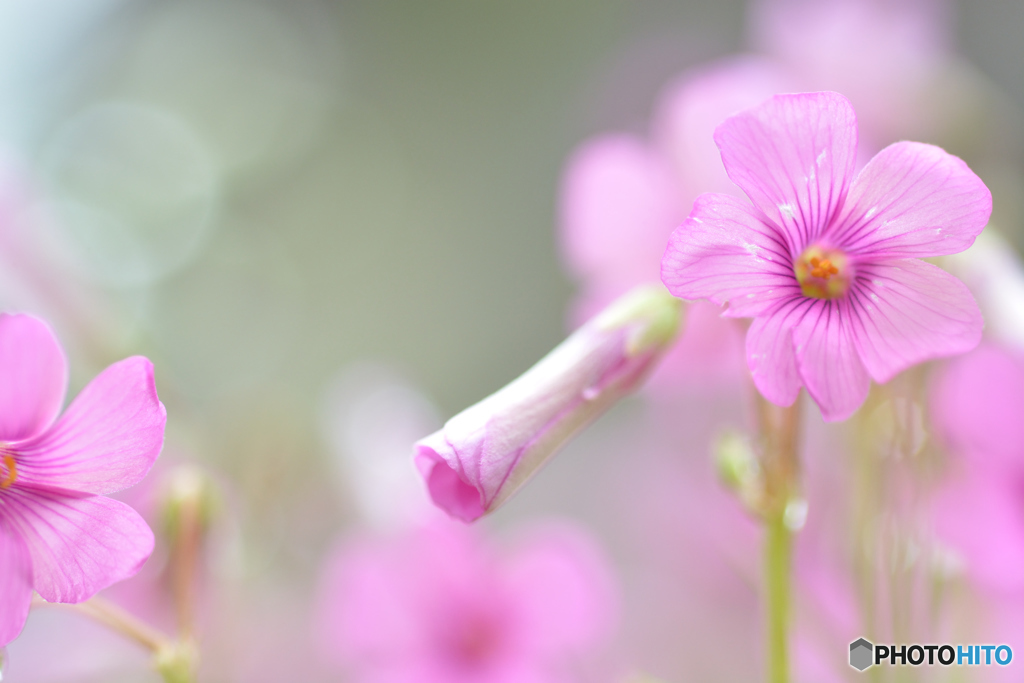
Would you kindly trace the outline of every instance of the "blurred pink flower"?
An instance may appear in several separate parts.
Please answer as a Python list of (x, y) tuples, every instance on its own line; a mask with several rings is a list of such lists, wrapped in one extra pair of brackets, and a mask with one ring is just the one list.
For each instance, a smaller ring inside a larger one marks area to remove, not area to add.
[(153, 532), (130, 506), (103, 496), (134, 484), (147, 474), (162, 447), (166, 415), (155, 389), (151, 362), (136, 356), (113, 364), (94, 379), (57, 420), (67, 385), (67, 364), (62, 348), (47, 325), (33, 316), (0, 314), (0, 408), (0, 596), (0, 645), (16, 638), (26, 620), (33, 589), (50, 602), (81, 602), (104, 588), (136, 573), (153, 549)]
[(780, 405), (792, 405), (803, 385), (819, 405), (826, 420), (846, 419), (867, 397), (871, 378), (883, 383), (916, 362), (969, 351), (981, 340), (982, 317), (972, 295), (958, 279), (917, 258), (955, 253), (967, 248), (986, 224), (991, 210), (991, 193), (965, 163), (934, 146), (909, 142), (894, 143), (874, 157), (854, 179), (857, 144), (856, 118), (849, 101), (834, 92), (776, 96), (761, 105), (726, 120), (714, 133), (729, 177), (749, 196), (754, 206), (725, 194), (702, 194), (686, 222), (674, 231), (662, 263), (662, 276), (671, 293), (686, 299), (708, 299), (719, 305), (729, 303), (726, 316), (755, 318), (746, 337), (748, 363), (756, 386), (766, 398)]
[(321, 583), (320, 637), (326, 652), (334, 662), (349, 667), (359, 681), (386, 681), (390, 683), (536, 683), (572, 680), (569, 663), (601, 643), (610, 633), (617, 607), (615, 593), (606, 563), (587, 536), (568, 526), (555, 526), (534, 530), (509, 552), (499, 554), (473, 530), (447, 521), (389, 538), (361, 538), (345, 544), (327, 566)]
[[(678, 179), (677, 188), (685, 202), (686, 214), (698, 195), (705, 192), (722, 192), (741, 196), (741, 192), (726, 174), (721, 162), (721, 155), (713, 139), (713, 132), (727, 117), (756, 105), (781, 92), (796, 92), (801, 90), (795, 77), (784, 65), (758, 55), (738, 55), (717, 61), (682, 74), (667, 86), (660, 97), (653, 119), (652, 136), (672, 167)], [(661, 241), (662, 253), (669, 233), (682, 221), (677, 220), (663, 236)]]
[(911, 137), (930, 139), (951, 114), (948, 107), (935, 106), (936, 82), (947, 76), (951, 59), (948, 47), (948, 23), (943, 0), (767, 0), (754, 4), (752, 15), (753, 41), (756, 47), (795, 80), (794, 88), (776, 92), (837, 91), (847, 97), (858, 111), (862, 146), (871, 153), (894, 141)]
[(935, 431), (949, 449), (995, 466), (1024, 471), (1024, 389), (1024, 356), (1001, 345), (985, 342), (971, 353), (949, 361), (933, 382), (930, 393), (930, 412)]
[(573, 334), (518, 379), (486, 399), (450, 419), (441, 430), (417, 442), (414, 459), (434, 503), (454, 517), (469, 523), (504, 503), (577, 432), (642, 383), (676, 335), (680, 317), (680, 303), (659, 288), (640, 288), (621, 298)]
[(979, 587), (1000, 591), (1016, 591), (1024, 595), (1024, 429), (1020, 417), (1024, 412), (1024, 356), (992, 343), (985, 343), (971, 353), (949, 362), (932, 383), (930, 394), (931, 419), (937, 435), (954, 456), (951, 474), (937, 492), (932, 505), (932, 518), (938, 537), (954, 550), (968, 574)]

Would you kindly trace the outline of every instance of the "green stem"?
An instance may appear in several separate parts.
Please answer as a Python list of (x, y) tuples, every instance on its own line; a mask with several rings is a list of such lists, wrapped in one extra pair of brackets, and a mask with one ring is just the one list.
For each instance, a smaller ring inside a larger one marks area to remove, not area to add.
[(766, 521), (766, 534), (764, 554), (765, 587), (766, 591), (768, 676), (769, 683), (787, 683), (789, 679), (788, 633), (790, 617), (790, 575), (792, 536), (785, 523), (784, 515), (774, 515)]
[(790, 585), (792, 542), (792, 520), (787, 518), (787, 512), (797, 497), (799, 486), (798, 438), (799, 434), (799, 401), (791, 407), (778, 407), (759, 397), (759, 414), (762, 438), (762, 469), (764, 480), (764, 496), (762, 512), (766, 527), (764, 554), (768, 682), (773, 683), (789, 683), (789, 627), (791, 619), (791, 589)]

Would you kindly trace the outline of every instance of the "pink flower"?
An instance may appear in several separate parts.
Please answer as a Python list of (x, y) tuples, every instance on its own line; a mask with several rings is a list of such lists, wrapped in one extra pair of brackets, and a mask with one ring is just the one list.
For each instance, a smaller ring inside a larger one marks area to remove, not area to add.
[(329, 658), (351, 669), (357, 681), (386, 681), (390, 683), (543, 683), (566, 680), (566, 665), (602, 642), (612, 629), (616, 601), (610, 571), (593, 541), (573, 528), (561, 526), (535, 530), (509, 552), (499, 553), (472, 529), (445, 522), (390, 538), (365, 538), (346, 543), (327, 566), (322, 582), (319, 637)]
[[(945, 24), (936, 3), (928, 1), (908, 5), (870, 0), (770, 0), (753, 4), (752, 20), (760, 53), (734, 55), (683, 73), (664, 89), (656, 106), (648, 138), (619, 133), (603, 135), (584, 142), (567, 162), (562, 181), (559, 225), (563, 262), (581, 287), (570, 318), (577, 324), (633, 286), (653, 280), (665, 242), (700, 192), (739, 192), (725, 174), (712, 137), (713, 129), (729, 115), (758, 104), (775, 93), (835, 89), (853, 100), (861, 115), (861, 154), (870, 154), (891, 141), (907, 137), (929, 139), (969, 117), (962, 102), (972, 102), (967, 79), (952, 79), (943, 37)], [(691, 307), (690, 321), (678, 344), (670, 350), (649, 383), (657, 390), (699, 387), (705, 393), (742, 378), (742, 332), (734, 322), (719, 318), (720, 308), (704, 302)]]
[(935, 431), (947, 447), (955, 453), (968, 454), (992, 466), (997, 465), (1024, 473), (1024, 391), (1024, 357), (1000, 345), (986, 342), (970, 353), (947, 364), (932, 383), (930, 394), (930, 412)]
[(469, 523), (505, 502), (576, 433), (621, 398), (639, 387), (675, 336), (680, 317), (679, 302), (658, 287), (638, 289), (620, 299), (572, 335), (518, 379), (496, 393), (450, 419), (441, 430), (416, 443), (414, 459), (435, 504), (453, 516)]
[(956, 552), (977, 585), (990, 589), (1024, 591), (1024, 426), (1020, 418), (1024, 408), (1024, 356), (994, 344), (984, 343), (971, 353), (950, 362), (937, 376), (930, 389), (930, 416), (939, 440), (954, 454), (952, 472), (936, 494), (932, 517), (938, 537)]
[(854, 177), (857, 142), (856, 118), (849, 101), (834, 92), (776, 96), (758, 106), (727, 119), (714, 133), (728, 175), (750, 198), (754, 206), (726, 194), (705, 194), (698, 198), (688, 219), (673, 232), (662, 262), (662, 278), (672, 293), (685, 299), (708, 299), (717, 304), (729, 303), (725, 316), (755, 318), (746, 336), (747, 361), (757, 387), (766, 398), (780, 405), (791, 405), (804, 385), (829, 421), (845, 419), (857, 409), (868, 393), (871, 378), (882, 383), (917, 362), (970, 351), (980, 340), (983, 319), (968, 289), (954, 277), (919, 258), (955, 253), (967, 249), (986, 224), (991, 211), (991, 194), (979, 178), (959, 159), (934, 146), (910, 142), (894, 143), (880, 152)]
[(6, 644), (20, 633), (28, 612), (33, 589), (48, 602), (80, 602), (113, 583), (133, 575), (153, 551), (153, 533), (138, 514), (126, 504), (102, 496), (135, 484), (149, 471), (162, 446), (166, 413), (156, 394), (151, 362), (136, 356), (113, 364), (95, 378), (57, 420), (67, 385), (67, 363), (61, 347), (48, 326), (32, 316), (4, 314), (0, 316), (0, 450), (0, 606), (0, 644)]

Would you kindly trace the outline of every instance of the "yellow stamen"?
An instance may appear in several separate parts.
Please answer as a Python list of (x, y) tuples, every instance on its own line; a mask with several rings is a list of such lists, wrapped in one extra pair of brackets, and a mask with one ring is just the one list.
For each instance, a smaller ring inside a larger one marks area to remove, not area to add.
[(16, 462), (12, 454), (5, 454), (3, 457), (3, 461), (7, 469), (7, 473), (4, 479), (0, 483), (0, 490), (9, 488), (17, 479), (17, 471)]
[(794, 262), (794, 273), (804, 295), (812, 298), (833, 299), (843, 296), (848, 289), (853, 279), (853, 265), (845, 253), (838, 249), (816, 245), (811, 245)]
[(810, 262), (812, 267), (811, 274), (813, 276), (827, 280), (833, 275), (838, 274), (839, 270), (828, 258), (824, 259), (812, 258)]

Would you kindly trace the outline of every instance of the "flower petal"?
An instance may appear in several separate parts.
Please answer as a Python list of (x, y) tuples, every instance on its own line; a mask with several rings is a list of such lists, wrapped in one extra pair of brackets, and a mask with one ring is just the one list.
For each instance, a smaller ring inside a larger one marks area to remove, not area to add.
[(460, 455), (457, 450), (444, 435), (442, 430), (422, 439), (416, 446), (415, 465), (426, 483), (429, 494), (434, 503), (454, 517), (466, 522), (474, 521), (487, 512), (480, 491), (484, 484), (475, 485), (466, 480), (476, 481), (481, 478), (465, 471), (464, 459), (473, 460), (479, 458), (479, 449), (472, 452), (468, 458), (465, 453)]
[(27, 549), (22, 539), (6, 525), (0, 523), (0, 648), (13, 640), (20, 634), (28, 615), (32, 596), (32, 565)]
[(957, 253), (968, 248), (987, 223), (992, 209), (992, 194), (978, 176), (960, 159), (935, 146), (914, 142), (898, 142), (879, 152), (854, 179), (840, 218), (828, 233), (829, 241), (853, 254), (890, 258), (938, 256)]
[(934, 521), (935, 530), (940, 539), (951, 546), (966, 563), (968, 575), (978, 584), (1008, 593), (1020, 591), (1024, 586), (1024, 545), (1020, 541), (1024, 536), (1024, 518), (1020, 513), (1020, 480), (1010, 476), (1004, 471), (968, 466), (947, 479), (937, 492), (931, 506), (931, 517)]
[(625, 292), (634, 285), (657, 279), (657, 262), (670, 232), (686, 215), (688, 207), (683, 205), (677, 183), (667, 163), (643, 142), (629, 135), (609, 135), (590, 141), (574, 153), (563, 175), (560, 214), (560, 234), (564, 260), (578, 277), (612, 282), (616, 286), (608, 300)]
[(859, 355), (872, 378), (879, 382), (886, 382), (898, 373), (919, 362), (966, 352), (977, 346), (981, 339), (983, 321), (980, 310), (966, 286), (956, 278), (935, 266), (916, 259), (903, 259), (861, 267), (855, 284), (847, 295), (853, 314), (853, 334)]
[(792, 329), (808, 311), (813, 301), (802, 296), (794, 296), (769, 314), (754, 319), (747, 334), (746, 343), (747, 362), (756, 387), (765, 398), (778, 405), (789, 406), (796, 400), (802, 385), (792, 338)]
[(38, 485), (97, 494), (114, 492), (135, 484), (148, 472), (162, 448), (166, 412), (156, 393), (152, 364), (145, 357), (135, 356), (111, 365), (86, 386), (53, 428), (33, 439), (16, 445), (19, 456), (19, 480)]
[(791, 72), (776, 61), (753, 55), (745, 54), (725, 58), (683, 73), (665, 88), (660, 97), (653, 117), (652, 132), (658, 146), (673, 163), (684, 190), (735, 194), (740, 197), (740, 191), (729, 179), (722, 165), (721, 154), (714, 142), (713, 135), (716, 128), (729, 116), (759, 104), (776, 93), (797, 91)]
[(845, 299), (817, 300), (807, 313), (793, 329), (793, 337), (800, 374), (809, 393), (819, 406), (826, 422), (847, 419), (866, 400), (870, 387), (870, 378), (858, 355), (851, 328), (852, 314)]
[(727, 174), (773, 222), (784, 228), (790, 253), (798, 254), (821, 234), (841, 206), (853, 175), (857, 144), (857, 128), (854, 110), (846, 98), (836, 93), (823, 92), (791, 95), (777, 95), (758, 106), (727, 119), (715, 132), (715, 140), (721, 151)]
[(725, 314), (734, 317), (750, 317), (760, 315), (783, 298), (800, 291), (792, 269), (792, 261), (784, 236), (755, 209), (742, 200), (724, 194), (704, 194), (697, 198), (692, 212), (685, 222), (672, 233), (662, 261), (662, 279), (672, 294), (683, 299), (708, 299), (719, 306), (729, 301), (730, 307)]
[(551, 525), (547, 528), (536, 529), (529, 537), (520, 540), (519, 546), (502, 568), (513, 600), (509, 602), (518, 614), (528, 651), (553, 654), (576, 651), (582, 652), (597, 645), (610, 634), (617, 614), (618, 599), (608, 563), (596, 542), (581, 530), (567, 525)]
[(1024, 359), (1018, 351), (984, 341), (978, 348), (949, 362), (933, 376), (929, 393), (930, 422), (947, 447), (970, 458), (972, 465), (989, 466), (996, 462), (1010, 470), (1019, 469), (1024, 462), (1021, 456), (1024, 448), (1024, 422), (1019, 417), (1024, 414)]
[(62, 348), (48, 325), (34, 316), (2, 314), (0, 318), (0, 441), (16, 441), (37, 435), (48, 427), (56, 417), (63, 403), (67, 382), (67, 363)]
[(32, 559), (33, 587), (46, 601), (77, 603), (89, 598), (97, 592), (136, 573), (152, 552), (154, 544), (153, 533), (136, 511), (125, 504), (102, 496), (75, 496), (49, 490), (16, 485), (5, 492), (5, 513), (18, 534), (24, 539)]

